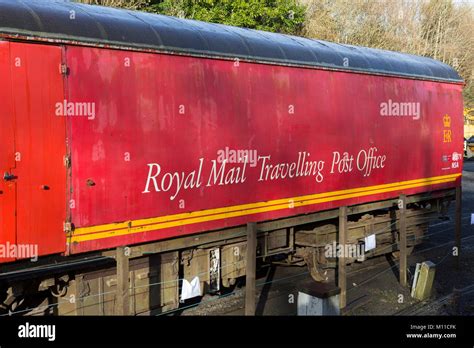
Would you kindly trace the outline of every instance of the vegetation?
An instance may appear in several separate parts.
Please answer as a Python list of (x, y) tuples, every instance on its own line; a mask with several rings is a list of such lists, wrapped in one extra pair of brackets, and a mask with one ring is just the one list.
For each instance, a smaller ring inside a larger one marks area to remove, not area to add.
[(307, 10), (303, 35), (308, 37), (348, 44), (386, 49), (434, 58), (450, 65), (455, 68), (465, 81), (464, 97), (466, 106), (474, 107), (474, 6), (472, 2), (445, 0), (339, 0), (332, 1), (315, 0), (306, 0)]
[(82, 2), (135, 9), (181, 17), (296, 35), (342, 43), (386, 49), (435, 58), (454, 67), (467, 83), (464, 92), (465, 105), (470, 108), (474, 107), (474, 4), (466, 0), (296, 0), (106, 0), (77, 0)]
[(149, 10), (154, 12), (167, 14), (210, 22), (219, 23), (255, 29), (292, 34), (299, 34), (302, 30), (305, 17), (305, 8), (294, 1), (282, 0), (208, 0), (204, 1), (182, 0), (164, 0), (158, 4), (149, 6)]
[(129, 9), (140, 10), (144, 10), (146, 11), (149, 4), (151, 0), (77, 0), (75, 1), (87, 4), (100, 5), (104, 6), (117, 7)]
[(305, 7), (293, 0), (131, 0), (80, 0), (80, 2), (133, 9), (136, 9), (179, 17), (243, 27), (268, 31), (298, 35), (302, 32), (305, 16)]

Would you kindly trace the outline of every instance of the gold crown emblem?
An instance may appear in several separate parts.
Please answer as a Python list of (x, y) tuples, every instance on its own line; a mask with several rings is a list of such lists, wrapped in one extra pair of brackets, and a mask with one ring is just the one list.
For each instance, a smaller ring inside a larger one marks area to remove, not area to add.
[(445, 114), (443, 118), (443, 121), (444, 127), (451, 127), (451, 117), (447, 114)]

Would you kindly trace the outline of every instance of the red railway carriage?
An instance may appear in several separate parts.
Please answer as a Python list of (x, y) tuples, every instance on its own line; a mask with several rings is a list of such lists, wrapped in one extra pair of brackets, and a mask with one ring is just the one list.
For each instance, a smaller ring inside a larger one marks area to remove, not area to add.
[[(39, 255), (80, 253), (149, 242), (241, 225), (253, 221), (267, 221), (364, 203), (452, 188), (459, 184), (463, 154), (462, 81), (452, 68), (435, 60), (393, 52), (364, 48), (149, 14), (56, 1), (22, 1), (0, 0), (0, 140), (0, 171), (0, 244), (39, 245)], [(0, 260), (7, 263), (23, 257), (15, 254)]]

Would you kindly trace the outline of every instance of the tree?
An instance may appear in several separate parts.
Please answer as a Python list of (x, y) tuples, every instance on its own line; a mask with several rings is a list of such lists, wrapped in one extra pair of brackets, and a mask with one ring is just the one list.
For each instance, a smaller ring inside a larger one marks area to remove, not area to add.
[(296, 35), (300, 33), (303, 27), (305, 16), (305, 6), (296, 3), (296, 0), (75, 0), (83, 3), (139, 10), (179, 17), (238, 26), (242, 27)]
[(294, 0), (185, 0), (164, 0), (158, 2), (147, 7), (147, 11), (185, 18), (249, 28), (291, 34), (299, 34), (303, 26), (305, 15), (305, 7), (296, 3)]
[(474, 30), (474, 6), (466, 0), (308, 0), (76, 0), (81, 2), (134, 9), (174, 16), (268, 31), (297, 35), (336, 42), (391, 50), (435, 58), (454, 67), (467, 82), (464, 90), (465, 106), (474, 107)]
[(150, 4), (150, 0), (78, 0), (78, 2), (81, 2), (87, 4), (99, 5), (113, 7), (117, 7), (129, 9), (133, 9), (137, 10), (140, 9), (144, 9)]
[(450, 65), (457, 70), (466, 83), (463, 93), (466, 106), (474, 107), (474, 30), (474, 7), (467, 2), (448, 0), (340, 0), (331, 1), (323, 0), (299, 0), (307, 9), (305, 24), (302, 32), (304, 36), (348, 44), (385, 49), (434, 58)]

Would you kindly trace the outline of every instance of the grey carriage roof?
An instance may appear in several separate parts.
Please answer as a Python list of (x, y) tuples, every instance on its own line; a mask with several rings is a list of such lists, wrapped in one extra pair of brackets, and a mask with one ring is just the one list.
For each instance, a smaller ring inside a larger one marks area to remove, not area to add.
[(334, 43), (280, 34), (146, 13), (56, 0), (0, 0), (0, 35), (11, 37), (25, 37), (108, 46), (126, 47), (133, 49), (147, 49), (185, 54), (239, 59), (251, 61), (304, 66), (396, 76), (458, 83), (463, 81), (455, 70), (449, 66), (433, 59), (390, 51)]

